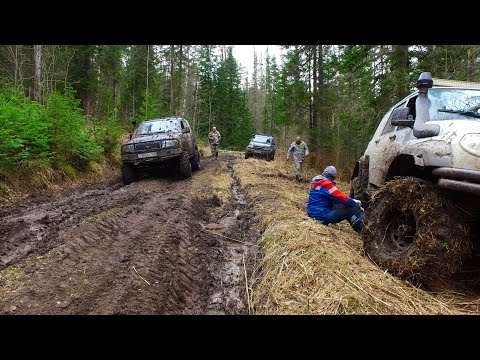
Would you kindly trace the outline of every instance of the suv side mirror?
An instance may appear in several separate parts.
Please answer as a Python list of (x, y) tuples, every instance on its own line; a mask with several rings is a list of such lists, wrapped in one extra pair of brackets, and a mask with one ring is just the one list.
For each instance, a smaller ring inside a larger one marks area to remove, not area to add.
[(137, 123), (135, 120), (131, 122), (134, 127), (138, 124)]
[(129, 139), (131, 140), (133, 136), (133, 133), (129, 133)]
[(413, 128), (415, 121), (413, 120), (409, 120), (408, 118), (409, 110), (411, 110), (407, 107), (403, 107), (395, 109), (394, 109), (390, 115), (389, 120), (392, 126), (400, 126)]

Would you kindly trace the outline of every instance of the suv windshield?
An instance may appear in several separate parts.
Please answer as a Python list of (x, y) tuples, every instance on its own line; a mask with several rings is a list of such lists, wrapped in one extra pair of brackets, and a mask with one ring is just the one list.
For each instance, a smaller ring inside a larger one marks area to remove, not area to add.
[(137, 135), (149, 135), (157, 133), (162, 133), (172, 131), (177, 131), (178, 127), (178, 121), (174, 119), (169, 120), (163, 120), (143, 122), (139, 127), (136, 132)]
[(263, 135), (255, 135), (252, 141), (262, 143), (271, 143), (271, 137)]
[(431, 120), (450, 120), (480, 118), (480, 90), (461, 89), (449, 88), (433, 88), (428, 90), (428, 97), (430, 101), (430, 107), (429, 112)]

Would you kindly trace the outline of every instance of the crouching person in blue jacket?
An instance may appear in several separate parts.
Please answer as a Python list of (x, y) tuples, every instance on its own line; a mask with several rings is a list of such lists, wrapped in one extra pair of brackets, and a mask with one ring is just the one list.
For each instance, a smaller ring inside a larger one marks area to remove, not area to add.
[(311, 180), (308, 204), (306, 209), (307, 213), (310, 217), (319, 221), (325, 225), (332, 223), (337, 223), (343, 220), (348, 220), (352, 227), (356, 232), (360, 233), (362, 229), (362, 220), (364, 217), (364, 210), (361, 206), (361, 201), (349, 197), (336, 188), (335, 180), (337, 173), (335, 166), (327, 166), (321, 175), (316, 176)]

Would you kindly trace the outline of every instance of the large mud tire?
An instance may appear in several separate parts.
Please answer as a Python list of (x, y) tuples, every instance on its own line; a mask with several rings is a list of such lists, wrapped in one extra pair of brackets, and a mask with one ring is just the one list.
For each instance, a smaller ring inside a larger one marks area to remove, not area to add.
[(184, 153), (180, 158), (177, 163), (175, 169), (175, 179), (178, 180), (186, 179), (191, 177), (192, 175), (192, 167), (187, 153)]
[(124, 164), (121, 168), (122, 181), (124, 185), (127, 185), (137, 180), (137, 176), (135, 168), (132, 167)]
[(201, 165), (200, 164), (200, 154), (198, 150), (199, 149), (195, 149), (194, 155), (191, 160), (191, 167), (192, 171), (196, 171), (200, 169)]
[(369, 198), (369, 194), (367, 193), (368, 183), (369, 183), (368, 179), (369, 173), (368, 174), (369, 167), (369, 163), (368, 158), (361, 161), (358, 165), (358, 173), (356, 177), (352, 178), (350, 186), (350, 197), (357, 199), (362, 201), (364, 205), (364, 209), (368, 207)]
[(461, 215), (458, 209), (442, 194), (441, 190), (429, 182), (415, 178), (409, 177), (392, 181), (387, 183), (373, 195), (365, 216), (363, 234), (365, 255), (382, 268), (399, 277), (412, 280), (427, 280), (459, 271), (462, 266), (462, 260), (471, 253), (472, 245), (470, 241), (468, 227), (462, 224)]

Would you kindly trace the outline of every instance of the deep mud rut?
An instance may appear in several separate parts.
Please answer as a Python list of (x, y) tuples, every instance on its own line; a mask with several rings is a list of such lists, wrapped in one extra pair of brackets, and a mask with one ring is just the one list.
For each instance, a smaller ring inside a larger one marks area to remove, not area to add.
[(41, 197), (29, 199), (14, 207), (0, 208), (0, 313), (17, 314), (244, 314), (249, 313), (245, 282), (260, 259), (260, 235), (252, 227), (254, 218), (248, 201), (241, 192), (235, 180), (230, 178), (232, 183), (230, 200), (223, 204), (212, 188), (218, 174), (227, 172), (231, 176), (235, 160), (234, 155), (222, 155), (217, 162), (208, 158), (202, 160), (202, 169), (194, 174), (191, 179), (176, 182), (167, 177), (149, 177), (124, 187), (118, 179), (68, 191), (51, 198)]

